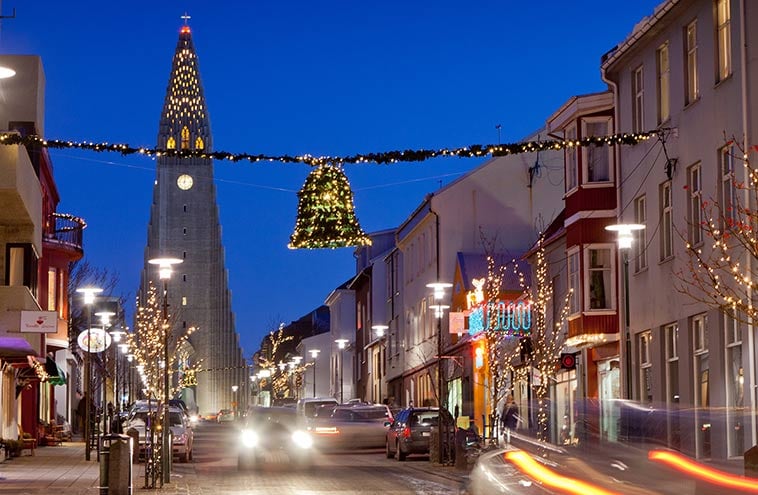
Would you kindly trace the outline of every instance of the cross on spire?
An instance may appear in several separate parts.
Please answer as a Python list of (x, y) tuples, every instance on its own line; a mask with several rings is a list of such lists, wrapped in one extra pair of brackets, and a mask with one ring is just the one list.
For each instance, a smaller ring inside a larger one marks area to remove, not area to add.
[(184, 24), (185, 26), (188, 25), (188, 21), (191, 17), (191, 15), (190, 17), (186, 11), (180, 18), (184, 20)]

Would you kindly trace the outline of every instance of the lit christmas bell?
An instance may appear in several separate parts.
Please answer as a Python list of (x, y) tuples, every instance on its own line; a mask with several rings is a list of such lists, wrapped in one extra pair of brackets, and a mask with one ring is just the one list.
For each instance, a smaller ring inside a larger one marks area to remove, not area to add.
[(298, 193), (299, 203), (295, 228), (288, 245), (290, 249), (309, 248), (332, 248), (371, 245), (371, 240), (362, 229), (354, 213), (353, 194), (347, 178), (339, 166), (327, 164), (316, 167), (308, 176), (302, 189)]

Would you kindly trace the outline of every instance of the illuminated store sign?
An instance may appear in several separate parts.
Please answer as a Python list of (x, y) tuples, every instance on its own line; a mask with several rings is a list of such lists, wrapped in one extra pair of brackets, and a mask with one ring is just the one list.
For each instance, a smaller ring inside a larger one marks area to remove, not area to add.
[(513, 302), (502, 302), (483, 304), (472, 309), (468, 317), (469, 322), (468, 327), (468, 332), (472, 335), (489, 330), (506, 332), (507, 334), (517, 336), (528, 334), (532, 323), (531, 304), (523, 301)]

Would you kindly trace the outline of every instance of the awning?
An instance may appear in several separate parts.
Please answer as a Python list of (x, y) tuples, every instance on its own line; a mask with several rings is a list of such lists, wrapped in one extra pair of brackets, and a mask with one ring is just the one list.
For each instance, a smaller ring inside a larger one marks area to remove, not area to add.
[(25, 358), (29, 355), (36, 355), (36, 351), (34, 350), (26, 339), (18, 337), (0, 337), (0, 358), (6, 359), (13, 358)]
[(48, 375), (48, 382), (53, 385), (66, 385), (66, 378), (64, 373), (60, 369), (55, 361), (51, 357), (47, 357), (45, 364), (45, 370)]

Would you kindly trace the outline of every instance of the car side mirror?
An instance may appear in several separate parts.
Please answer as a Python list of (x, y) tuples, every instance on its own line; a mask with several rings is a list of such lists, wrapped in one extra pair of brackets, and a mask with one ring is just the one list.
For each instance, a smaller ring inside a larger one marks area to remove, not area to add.
[(385, 421), (384, 423), (384, 427), (388, 428), (390, 427), (392, 423), (389, 421)]

